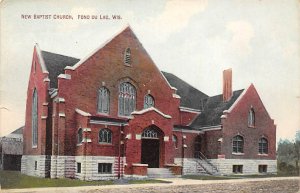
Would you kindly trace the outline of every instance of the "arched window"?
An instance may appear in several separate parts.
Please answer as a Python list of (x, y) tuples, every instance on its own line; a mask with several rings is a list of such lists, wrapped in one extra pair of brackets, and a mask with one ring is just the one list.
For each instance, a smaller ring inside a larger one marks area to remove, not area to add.
[(37, 91), (38, 90), (34, 89), (32, 101), (32, 146), (35, 147), (37, 146), (38, 138), (38, 96)]
[(108, 129), (101, 129), (99, 132), (99, 143), (112, 143), (112, 131)]
[(233, 145), (232, 143), (233, 147), (233, 153), (243, 153), (244, 140), (242, 136), (238, 135), (234, 137), (233, 140)]
[(178, 139), (176, 135), (173, 135), (172, 138), (173, 144), (174, 142), (174, 147), (177, 148), (178, 148)]
[(255, 126), (255, 113), (253, 108), (252, 107), (249, 111), (248, 116), (248, 126), (253, 127)]
[(150, 95), (149, 94), (145, 96), (144, 99), (144, 109), (152, 107), (154, 107), (154, 98)]
[(123, 82), (125, 83), (121, 83), (119, 89), (119, 115), (124, 116), (128, 116), (135, 110), (136, 102), (136, 92), (135, 87), (131, 84), (127, 82)]
[(83, 132), (82, 128), (80, 128), (77, 133), (77, 144), (83, 143), (82, 142), (83, 138)]
[(109, 100), (110, 94), (108, 89), (104, 87), (101, 87), (98, 91), (98, 113), (104, 113), (108, 114), (109, 112)]
[(129, 65), (130, 67), (131, 63), (131, 52), (130, 48), (126, 48), (125, 50), (124, 57), (124, 63), (125, 65)]
[(259, 139), (259, 154), (268, 154), (268, 140), (265, 138), (263, 137)]
[(158, 132), (152, 128), (148, 128), (147, 130), (146, 128), (142, 134), (142, 138), (159, 139), (158, 138)]

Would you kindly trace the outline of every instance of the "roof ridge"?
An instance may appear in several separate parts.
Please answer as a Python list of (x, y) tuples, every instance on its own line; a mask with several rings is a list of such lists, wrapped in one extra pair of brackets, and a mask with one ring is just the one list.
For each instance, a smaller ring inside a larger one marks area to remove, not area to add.
[[(208, 96), (208, 98), (215, 97), (223, 95), (222, 93), (220, 94), (215, 95), (211, 96)], [(232, 91), (233, 92), (237, 92), (245, 90), (246, 89), (240, 89)]]
[(172, 75), (179, 79), (190, 86), (192, 88), (202, 93), (208, 97), (210, 97), (208, 95), (196, 88), (192, 85), (181, 78), (174, 74), (169, 72), (163, 71), (160, 72), (170, 74)]

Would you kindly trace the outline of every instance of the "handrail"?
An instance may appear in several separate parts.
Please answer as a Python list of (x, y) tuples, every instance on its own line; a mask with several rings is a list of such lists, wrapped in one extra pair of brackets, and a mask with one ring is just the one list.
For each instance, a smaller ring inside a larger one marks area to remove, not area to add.
[(211, 172), (208, 171), (208, 168), (206, 168), (198, 161), (197, 163), (201, 165), (204, 170), (208, 173), (212, 174), (214, 169), (217, 173), (218, 172), (218, 168), (212, 164), (212, 163), (208, 161), (207, 157), (200, 151), (196, 151), (194, 155), (195, 158), (205, 161), (208, 165), (210, 165), (212, 169), (211, 168)]

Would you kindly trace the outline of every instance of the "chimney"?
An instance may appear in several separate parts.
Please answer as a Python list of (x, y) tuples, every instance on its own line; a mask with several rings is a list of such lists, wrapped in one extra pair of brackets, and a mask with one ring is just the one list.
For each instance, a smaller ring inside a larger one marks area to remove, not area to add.
[(223, 73), (223, 101), (225, 102), (229, 101), (232, 95), (232, 69), (230, 68), (231, 69), (224, 70)]

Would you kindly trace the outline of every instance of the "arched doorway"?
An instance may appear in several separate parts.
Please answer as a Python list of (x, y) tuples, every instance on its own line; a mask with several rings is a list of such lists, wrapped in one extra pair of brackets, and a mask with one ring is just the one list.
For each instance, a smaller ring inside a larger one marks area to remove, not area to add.
[(160, 162), (160, 150), (161, 140), (163, 135), (161, 131), (157, 127), (153, 126), (152, 126), (145, 129), (142, 134), (142, 138), (141, 157), (141, 163), (146, 164), (148, 164), (148, 168), (159, 168)]

